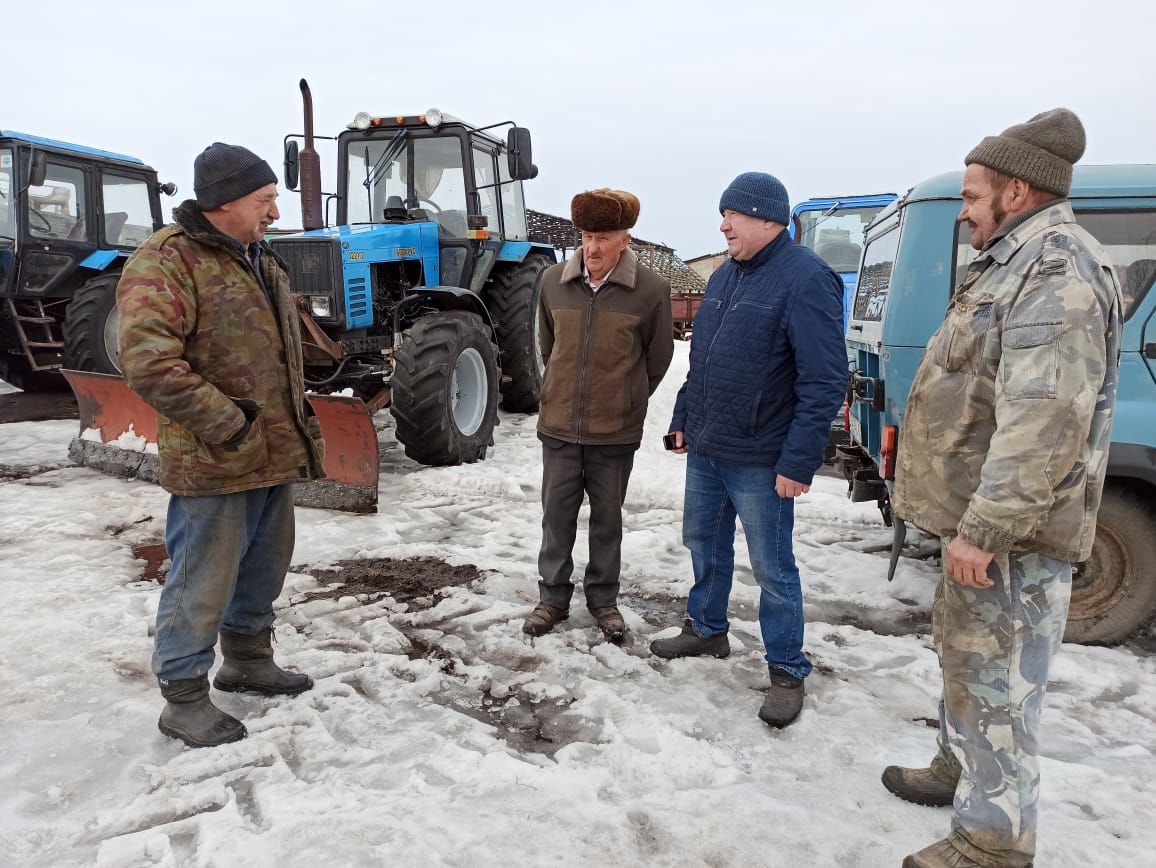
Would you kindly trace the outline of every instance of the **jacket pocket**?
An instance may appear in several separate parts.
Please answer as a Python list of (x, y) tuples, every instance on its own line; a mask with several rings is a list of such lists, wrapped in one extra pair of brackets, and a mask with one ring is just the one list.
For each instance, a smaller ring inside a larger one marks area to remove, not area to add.
[(227, 447), (209, 444), (198, 438), (192, 437), (195, 448), (192, 472), (196, 477), (215, 480), (233, 479), (255, 471), (266, 465), (268, 461), (268, 451), (263, 418), (259, 415), (252, 423), (246, 436), (235, 446)]
[(306, 431), (318, 456), (318, 461), (323, 464), (325, 455), (325, 442), (322, 434), (320, 422), (316, 416), (311, 415), (306, 417)]
[(979, 372), (992, 322), (993, 308), (991, 300), (969, 307), (956, 309), (949, 316), (949, 332), (942, 337), (941, 345), (944, 349), (943, 367), (950, 372), (975, 374)]
[(1062, 323), (1058, 321), (1013, 324), (1005, 328), (1002, 337), (1002, 353), (999, 369), (999, 373), (1005, 396), (1010, 399), (1037, 398), (1055, 398), (1057, 393), (1059, 365), (1059, 341), (1062, 334)]

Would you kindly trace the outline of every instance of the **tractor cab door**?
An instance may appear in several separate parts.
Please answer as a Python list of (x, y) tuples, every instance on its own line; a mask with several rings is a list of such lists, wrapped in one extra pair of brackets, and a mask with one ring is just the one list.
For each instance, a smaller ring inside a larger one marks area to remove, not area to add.
[(99, 216), (98, 225), (100, 246), (104, 249), (132, 250), (141, 245), (161, 225), (159, 200), (155, 183), (150, 183), (150, 178), (143, 174), (136, 174), (124, 169), (107, 167), (101, 170)]
[(8, 296), (15, 276), (15, 258), (17, 233), (16, 208), (15, 155), (12, 147), (0, 144), (0, 297)]
[[(28, 297), (46, 297), (65, 294), (80, 263), (96, 249), (98, 230), (94, 209), (94, 178), (91, 164), (50, 152), (47, 156), (47, 170), (42, 184), (29, 186), (17, 199), (18, 221), (24, 227), (19, 239), (26, 252), (19, 258), (16, 280), (16, 293)], [(21, 156), (27, 160), (30, 155), (26, 150)]]

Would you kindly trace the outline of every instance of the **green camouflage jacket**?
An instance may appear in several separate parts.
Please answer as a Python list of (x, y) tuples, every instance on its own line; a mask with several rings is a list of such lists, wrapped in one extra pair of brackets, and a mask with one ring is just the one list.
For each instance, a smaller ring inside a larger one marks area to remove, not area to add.
[[(269, 248), (263, 244), (259, 263), (269, 294), (263, 290), (240, 245), (217, 230), (190, 200), (174, 210), (174, 223), (159, 230), (128, 259), (117, 289), (120, 361), (127, 384), (158, 412), (159, 483), (178, 496), (221, 494), (322, 477), (322, 446), (319, 427), (305, 400), (299, 319), (292, 302), (287, 274)], [(252, 401), (260, 408), (247, 433), (232, 443), (247, 423), (238, 401)]]
[(1106, 469), (1119, 359), (1122, 302), (1117, 278), (1101, 245), (1076, 223), (1070, 204), (1062, 199), (1035, 213), (984, 249), (969, 268), (948, 309), (945, 321), (929, 341), (912, 386), (901, 431), (894, 501), (895, 514), (940, 537), (957, 535), (988, 552), (1030, 551), (1071, 562), (1090, 556)]

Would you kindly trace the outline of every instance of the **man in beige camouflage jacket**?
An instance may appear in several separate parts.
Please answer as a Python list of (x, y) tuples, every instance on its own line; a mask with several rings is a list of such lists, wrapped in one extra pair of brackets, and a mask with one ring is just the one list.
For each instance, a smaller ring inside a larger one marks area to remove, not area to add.
[(1038, 747), (1041, 712), (1051, 660), (1063, 637), (1071, 589), (1072, 563), (1090, 556), (1105, 473), (1117, 377), (1122, 302), (1116, 277), (1102, 247), (1076, 223), (1068, 200), (1073, 164), (1084, 154), (1085, 134), (1078, 117), (1066, 109), (1054, 109), (983, 140), (965, 159), (960, 220), (966, 223), (978, 255), (952, 299), (944, 323), (929, 342), (908, 398), (894, 497), (895, 514), (943, 540), (944, 570), (933, 607), (934, 634), (944, 679), (939, 753), (928, 769), (887, 768), (882, 782), (898, 796), (924, 805), (955, 805), (950, 836), (905, 859), (903, 866), (1024, 866), (1033, 861), (1039, 786)]
[(300, 331), (285, 271), (262, 237), (278, 215), (276, 177), (267, 163), (243, 147), (214, 143), (195, 160), (195, 198), (174, 209), (174, 223), (155, 233), (128, 261), (117, 289), (120, 361), (128, 385), (158, 411), (159, 482), (171, 495), (165, 534), (171, 565), (158, 607), (153, 666), (167, 703), (158, 723), (162, 732), (193, 746), (213, 746), (245, 737), (241, 722), (216, 708), (209, 698), (208, 673), (219, 633), (224, 661), (212, 684), (222, 691), (294, 695), (312, 687), (310, 677), (283, 670), (272, 659), (273, 600), (280, 594), (294, 546), (293, 483), (321, 477), (322, 448), (319, 427), (305, 402)]

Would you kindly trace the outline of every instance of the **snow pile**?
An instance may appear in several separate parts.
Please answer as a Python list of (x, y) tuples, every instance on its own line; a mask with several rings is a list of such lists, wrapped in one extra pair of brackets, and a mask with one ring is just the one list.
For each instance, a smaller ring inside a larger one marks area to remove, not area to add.
[(98, 428), (87, 428), (78, 436), (81, 440), (105, 445), (127, 451), (138, 452), (152, 454), (157, 454), (157, 447), (156, 443), (135, 432), (135, 427), (130, 423), (128, 430), (120, 434), (117, 438), (106, 442), (103, 436), (102, 429)]
[[(135, 866), (479, 866), (536, 865), (889, 866), (947, 832), (950, 812), (901, 803), (882, 788), (878, 776), (886, 763), (923, 764), (934, 752), (939, 673), (926, 626), (937, 567), (908, 561), (888, 585), (885, 557), (863, 551), (889, 536), (873, 506), (847, 503), (841, 481), (821, 477), (798, 505), (796, 549), (805, 583), (808, 651), (816, 666), (801, 719), (783, 732), (771, 731), (755, 718), (766, 683), (749, 562), (740, 545), (728, 660), (661, 661), (648, 655), (648, 641), (678, 627), (691, 574), (680, 536), (684, 459), (662, 451), (660, 439), (688, 361), (680, 343), (674, 369), (656, 396), (626, 503), (622, 608), (635, 643), (621, 648), (603, 643), (579, 596), (564, 627), (531, 643), (519, 631), (536, 598), (536, 561), (540, 532), (540, 448), (531, 418), (504, 415), (486, 462), (455, 468), (421, 468), (408, 461), (384, 427), (381, 512), (363, 516), (300, 509), (295, 564), (278, 605), (278, 658), (316, 678), (314, 690), (287, 700), (214, 693), (221, 707), (245, 719), (250, 738), (215, 750), (187, 750), (155, 730), (161, 701), (149, 670), (150, 628), (159, 593), (131, 552), (161, 537), (167, 497), (156, 487), (70, 467), (0, 484), (0, 591), (8, 615), (0, 641), (0, 864)], [(1039, 860), (1046, 866), (1149, 866), (1156, 846), (1156, 659), (1127, 650), (1065, 646), (1057, 660), (1045, 718)], [(479, 567), (482, 579), (412, 599), (333, 593), (312, 574), (346, 559), (430, 557)], [(0, 466), (61, 460), (75, 423), (19, 423), (0, 427)], [(585, 527), (574, 551), (579, 576), (585, 563)]]

